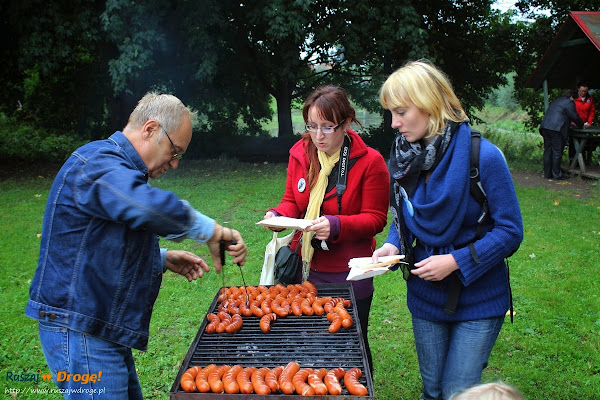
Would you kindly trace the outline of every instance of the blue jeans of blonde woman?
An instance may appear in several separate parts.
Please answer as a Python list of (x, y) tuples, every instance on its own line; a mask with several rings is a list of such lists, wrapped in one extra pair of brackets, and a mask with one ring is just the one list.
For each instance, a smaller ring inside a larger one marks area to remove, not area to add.
[(447, 400), (453, 394), (476, 384), (480, 383), (482, 371), (487, 365), (490, 354), (504, 321), (504, 316), (500, 317), (460, 322), (433, 322), (412, 317), (412, 321), (416, 347), (423, 384), (422, 398), (426, 400)]
[(83, 333), (58, 326), (39, 322), (39, 335), (43, 351), (54, 381), (65, 398), (76, 400), (82, 399), (91, 400), (101, 399), (112, 400), (139, 400), (143, 399), (132, 353), (130, 348)]

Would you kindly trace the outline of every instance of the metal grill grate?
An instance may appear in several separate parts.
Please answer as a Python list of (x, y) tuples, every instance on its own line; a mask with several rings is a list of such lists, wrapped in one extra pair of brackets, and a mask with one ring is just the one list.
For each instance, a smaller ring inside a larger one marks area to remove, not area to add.
[[(332, 334), (328, 330), (330, 323), (325, 316), (286, 316), (271, 323), (271, 332), (263, 333), (259, 327), (259, 317), (243, 317), (243, 328), (234, 334), (209, 334), (204, 331), (208, 322), (205, 318), (182, 364), (170, 393), (170, 399), (280, 399), (301, 397), (297, 395), (271, 394), (267, 396), (238, 394), (189, 393), (182, 390), (179, 383), (182, 374), (192, 366), (206, 366), (210, 364), (223, 364), (274, 368), (273, 367), (295, 361), (303, 368), (332, 368), (341, 367), (347, 370), (354, 367), (360, 368), (363, 374), (360, 380), (367, 388), (369, 395), (361, 397), (350, 395), (343, 386), (343, 393), (338, 396), (329, 395), (307, 397), (315, 399), (373, 399), (372, 379), (369, 371), (365, 348), (356, 311), (354, 295), (350, 284), (317, 284), (318, 297), (340, 297), (351, 300), (352, 305), (348, 310), (355, 322), (350, 329), (344, 329)], [(219, 304), (217, 292), (208, 312), (216, 312)]]

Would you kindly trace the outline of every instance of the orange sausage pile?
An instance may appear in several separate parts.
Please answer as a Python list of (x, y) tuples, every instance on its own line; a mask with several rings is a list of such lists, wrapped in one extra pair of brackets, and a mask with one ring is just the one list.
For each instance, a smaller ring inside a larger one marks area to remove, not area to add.
[(346, 371), (342, 368), (324, 369), (301, 368), (297, 362), (291, 362), (285, 366), (278, 366), (271, 369), (267, 368), (248, 367), (211, 364), (205, 367), (194, 366), (188, 369), (182, 376), (180, 382), (181, 387), (185, 392), (219, 393), (238, 394), (236, 393), (248, 394), (255, 393), (259, 395), (264, 395), (282, 393), (288, 395), (296, 393), (303, 396), (326, 395), (340, 395), (342, 391), (342, 383), (349, 393), (356, 396), (366, 396), (368, 392), (367, 388), (359, 382), (362, 372), (359, 368), (352, 368)]
[(235, 333), (242, 327), (242, 316), (260, 318), (259, 324), (261, 331), (266, 333), (270, 332), (272, 322), (291, 314), (296, 316), (309, 315), (322, 315), (327, 312), (327, 318), (330, 323), (329, 330), (332, 334), (342, 328), (349, 329), (353, 324), (353, 320), (346, 308), (351, 306), (351, 301), (344, 298), (318, 297), (316, 287), (311, 283), (306, 281), (301, 284), (282, 285), (278, 284), (270, 287), (262, 286), (234, 287), (222, 288), (217, 299), (219, 303), (216, 314), (211, 312), (206, 316), (209, 321), (205, 329), (207, 333)]

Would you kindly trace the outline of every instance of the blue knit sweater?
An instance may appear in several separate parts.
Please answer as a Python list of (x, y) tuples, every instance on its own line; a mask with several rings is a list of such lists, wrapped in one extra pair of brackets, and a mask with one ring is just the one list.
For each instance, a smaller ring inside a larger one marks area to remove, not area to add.
[[(472, 241), (476, 233), (477, 221), (482, 209), (472, 196), (468, 195), (467, 207), (462, 224), (447, 247), (437, 251), (453, 255), (459, 267), (458, 275), (463, 285), (456, 313), (451, 316), (443, 312), (447, 298), (449, 277), (441, 282), (428, 282), (414, 275), (407, 283), (407, 304), (413, 316), (430, 321), (461, 321), (501, 316), (505, 314), (509, 307), (509, 292), (507, 274), (504, 258), (511, 254), (520, 244), (523, 238), (523, 224), (519, 206), (511, 175), (503, 155), (499, 149), (488, 141), (482, 138), (480, 149), (480, 167), (481, 183), (487, 196), (491, 218), (485, 227), (482, 237), (473, 243), (480, 263), (476, 263), (467, 247), (455, 249)], [(456, 185), (456, 176), (449, 174), (444, 178), (440, 178), (444, 171), (438, 171), (447, 159), (467, 156), (463, 146), (455, 146), (447, 152), (426, 185), (422, 176), (414, 195), (416, 208), (415, 213), (419, 212), (419, 203), (429, 207), (434, 204), (439, 207), (445, 206), (435, 202), (430, 185)], [(415, 263), (433, 254), (434, 248), (425, 245), (426, 249), (417, 246), (414, 250)], [(386, 241), (400, 248), (398, 235), (395, 225), (391, 224), (389, 235)], [(459, 129), (456, 136), (465, 144), (470, 140), (469, 129), (463, 129), (466, 125)], [(445, 232), (440, 232), (439, 236), (445, 236)], [(410, 237), (410, 244), (415, 237)], [(454, 209), (447, 213), (455, 213)], [(434, 244), (436, 238), (431, 238)]]

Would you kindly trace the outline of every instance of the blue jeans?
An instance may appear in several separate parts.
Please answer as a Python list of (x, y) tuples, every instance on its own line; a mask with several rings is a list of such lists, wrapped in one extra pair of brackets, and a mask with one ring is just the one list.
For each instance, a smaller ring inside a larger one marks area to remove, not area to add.
[(460, 322), (433, 322), (413, 317), (412, 321), (416, 347), (423, 384), (422, 398), (426, 400), (446, 400), (453, 394), (476, 384), (480, 383), (482, 371), (487, 365), (490, 354), (504, 321), (504, 316), (500, 317)]
[(130, 348), (83, 333), (55, 325), (39, 322), (39, 335), (43, 351), (54, 381), (66, 399), (84, 399), (88, 400), (105, 399), (143, 399), (141, 389), (135, 368), (132, 352)]

